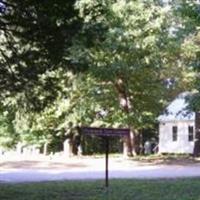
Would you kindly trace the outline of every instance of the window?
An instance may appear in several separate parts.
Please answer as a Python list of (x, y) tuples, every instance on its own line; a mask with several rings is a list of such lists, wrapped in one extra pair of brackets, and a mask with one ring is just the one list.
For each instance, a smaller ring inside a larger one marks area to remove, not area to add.
[(177, 126), (173, 126), (172, 129), (172, 141), (177, 141), (177, 136), (178, 130)]
[(193, 126), (188, 126), (188, 139), (189, 141), (193, 141), (194, 139), (194, 130)]

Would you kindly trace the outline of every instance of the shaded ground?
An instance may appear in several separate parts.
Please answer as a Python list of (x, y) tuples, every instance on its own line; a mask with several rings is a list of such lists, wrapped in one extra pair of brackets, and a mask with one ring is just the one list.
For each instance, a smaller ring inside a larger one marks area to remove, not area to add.
[[(6, 157), (1, 158), (0, 165), (0, 182), (11, 182), (15, 183), (20, 182), (30, 182), (64, 180), (74, 180), (97, 179), (104, 179), (105, 175), (105, 160), (104, 156), (82, 157), (74, 157), (70, 158), (64, 157), (47, 157), (41, 156), (39, 157), (31, 157), (27, 158), (17, 157), (10, 159)], [(180, 157), (176, 160), (175, 157), (160, 157), (156, 159), (156, 156), (144, 157), (137, 157), (129, 159), (125, 159), (121, 156), (110, 156), (109, 161), (109, 178), (125, 178), (148, 179), (173, 178), (190, 177), (200, 177), (200, 164), (197, 158), (192, 160), (192, 158)]]
[[(66, 157), (62, 156), (58, 157), (45, 156), (42, 155), (38, 156), (24, 156), (18, 157), (20, 156), (10, 157), (5, 156), (0, 158), (0, 170), (9, 169), (67, 169), (74, 169), (95, 168), (103, 168), (105, 159), (103, 155), (99, 156), (93, 156), (71, 157)], [(200, 158), (195, 158), (191, 156), (183, 155), (161, 155), (139, 156), (131, 158), (124, 158), (120, 155), (110, 155), (109, 158), (111, 168), (115, 169), (124, 169), (136, 166), (150, 166), (165, 165), (192, 166), (190, 165), (196, 166), (200, 166)]]
[(0, 199), (3, 200), (200, 200), (200, 192), (199, 188), (200, 184), (200, 179), (161, 180), (133, 180), (121, 179), (119, 180), (111, 180), (109, 189), (107, 191), (104, 186), (104, 181), (100, 180), (96, 181), (76, 181), (54, 182), (19, 184), (0, 184)]
[[(69, 170), (74, 170), (95, 169), (100, 169), (104, 168), (105, 158), (104, 156), (92, 156), (70, 157), (66, 157), (62, 156), (58, 157), (45, 156), (39, 155), (41, 156), (29, 157), (25, 156), (25, 157), (21, 156), (21, 157), (16, 156), (14, 157), (2, 157), (0, 160), (0, 170), (25, 169), (44, 169), (64, 170), (62, 169)], [(121, 156), (110, 156), (109, 159), (110, 166), (114, 169), (128, 168), (132, 166), (136, 166), (141, 164), (137, 161), (136, 161), (129, 159), (125, 159)]]
[(132, 160), (138, 162), (142, 165), (144, 164), (151, 165), (162, 165), (160, 164), (167, 165), (183, 165), (183, 166), (187, 165), (200, 164), (200, 158), (194, 158), (193, 156), (185, 155), (151, 155), (149, 156), (138, 156), (133, 158)]
[(0, 169), (18, 169), (22, 168), (29, 169), (64, 169), (81, 168), (79, 167), (83, 168), (87, 167), (87, 165), (80, 162), (74, 163), (66, 163), (51, 161), (35, 161), (23, 160), (21, 161), (5, 161), (1, 163), (0, 164)]

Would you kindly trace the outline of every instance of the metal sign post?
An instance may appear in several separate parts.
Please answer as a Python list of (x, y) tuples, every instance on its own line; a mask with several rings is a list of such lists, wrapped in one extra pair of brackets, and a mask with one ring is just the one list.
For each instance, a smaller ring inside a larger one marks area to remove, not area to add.
[(103, 138), (105, 142), (105, 185), (107, 189), (109, 185), (109, 166), (108, 168), (109, 162), (109, 138), (115, 136), (126, 137), (124, 136), (129, 137), (130, 133), (130, 130), (128, 129), (122, 129), (104, 128), (100, 128), (86, 127), (82, 127), (81, 130), (82, 133), (86, 135), (92, 135), (99, 136)]
[(109, 170), (108, 166), (109, 162), (109, 138), (105, 138), (107, 137), (103, 138), (105, 139), (105, 145), (106, 143), (105, 147), (106, 145), (105, 158), (105, 185), (108, 189), (109, 183)]

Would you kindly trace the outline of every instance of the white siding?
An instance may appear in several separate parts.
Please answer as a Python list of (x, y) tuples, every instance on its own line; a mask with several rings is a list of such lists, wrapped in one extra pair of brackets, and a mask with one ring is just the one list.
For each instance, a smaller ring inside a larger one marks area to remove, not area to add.
[[(194, 146), (194, 142), (188, 140), (188, 126), (192, 126), (194, 127), (193, 130), (195, 131), (194, 123), (193, 119), (192, 121), (182, 121), (166, 122), (160, 123), (159, 128), (159, 153), (193, 153)], [(177, 141), (173, 141), (172, 138), (172, 127), (174, 126), (178, 126)]]

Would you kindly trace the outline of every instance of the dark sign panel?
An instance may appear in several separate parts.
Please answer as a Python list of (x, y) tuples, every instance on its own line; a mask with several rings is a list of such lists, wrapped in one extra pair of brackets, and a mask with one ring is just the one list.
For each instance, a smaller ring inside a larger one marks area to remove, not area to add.
[(129, 134), (130, 130), (128, 129), (122, 129), (106, 128), (102, 128), (86, 127), (82, 127), (81, 130), (82, 133), (88, 135), (104, 136), (129, 136)]
[(81, 134), (91, 135), (100, 136), (104, 137), (104, 138), (106, 142), (106, 149), (105, 166), (105, 185), (108, 189), (109, 182), (109, 178), (108, 173), (109, 172), (108, 167), (109, 143), (109, 136), (122, 136), (122, 137), (126, 136), (128, 137), (130, 133), (130, 130), (128, 129), (120, 129), (108, 128), (104, 128), (86, 127), (81, 127), (80, 130), (83, 133)]

